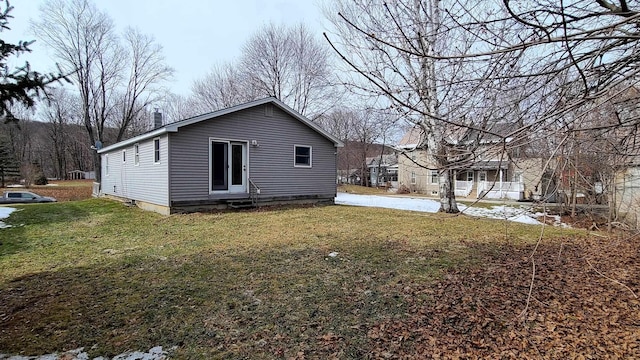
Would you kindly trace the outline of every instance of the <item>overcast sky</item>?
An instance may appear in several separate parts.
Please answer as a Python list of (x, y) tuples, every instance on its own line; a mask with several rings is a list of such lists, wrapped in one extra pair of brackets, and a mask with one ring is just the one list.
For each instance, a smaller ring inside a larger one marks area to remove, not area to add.
[[(176, 69), (174, 88), (175, 93), (187, 95), (193, 80), (205, 75), (214, 64), (219, 64), (236, 59), (239, 55), (242, 46), (249, 36), (263, 25), (272, 22), (278, 24), (296, 24), (302, 22), (320, 38), (323, 28), (323, 16), (317, 4), (321, 0), (122, 0), (112, 0), (104, 1), (96, 0), (97, 7), (108, 13), (113, 19), (119, 32), (128, 26), (137, 27), (144, 33), (153, 35), (158, 43), (164, 47), (164, 52), (168, 65)], [(32, 47), (33, 53), (18, 58), (15, 65), (21, 65), (28, 59), (34, 70), (45, 72), (54, 69), (55, 60), (51, 58), (43, 43), (39, 43), (29, 28), (29, 19), (37, 19), (40, 15), (39, 6), (47, 0), (14, 0), (10, 2), (14, 9), (11, 14), (14, 18), (9, 23), (11, 30), (2, 33), (2, 39), (11, 42), (22, 40), (36, 40)]]

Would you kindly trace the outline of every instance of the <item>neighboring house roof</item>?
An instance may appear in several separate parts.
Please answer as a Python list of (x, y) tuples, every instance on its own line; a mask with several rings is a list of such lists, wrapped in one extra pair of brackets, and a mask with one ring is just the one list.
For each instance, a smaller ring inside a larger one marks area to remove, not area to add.
[(178, 132), (179, 128), (207, 120), (209, 120), (253, 107), (270, 103), (279, 108), (315, 131), (332, 142), (337, 147), (342, 147), (343, 143), (338, 139), (320, 127), (279, 100), (272, 97), (257, 100), (231, 107), (204, 114), (165, 125), (159, 128), (132, 138), (117, 143), (98, 150), (98, 153), (104, 153), (112, 150), (131, 145), (140, 141), (156, 137), (160, 135), (172, 132)]
[[(486, 132), (475, 129), (470, 129), (460, 128), (456, 130), (453, 128), (445, 140), (451, 145), (458, 145), (467, 144), (479, 140), (480, 144), (484, 144), (501, 142), (505, 136), (512, 134), (518, 128), (517, 124), (499, 122), (490, 124), (486, 129)], [(410, 150), (420, 147), (423, 143), (424, 131), (420, 126), (415, 126), (408, 130), (395, 148), (401, 149)], [(507, 142), (512, 139), (506, 138)]]
[(382, 167), (388, 167), (393, 166), (398, 164), (398, 159), (397, 154), (393, 153), (394, 154), (386, 154), (382, 155), (382, 157), (379, 156), (366, 158), (366, 162), (369, 168), (370, 167), (375, 167), (379, 166), (379, 162)]
[(414, 149), (420, 145), (422, 141), (423, 132), (421, 127), (415, 126), (405, 133), (403, 137), (399, 142), (396, 147), (400, 149)]
[(472, 143), (478, 140), (480, 144), (501, 143), (504, 139), (508, 142), (512, 141), (512, 136), (508, 136), (515, 133), (520, 127), (518, 124), (502, 122), (490, 123), (483, 131), (476, 129), (468, 129), (462, 138), (459, 143), (462, 144)]
[(489, 160), (487, 161), (479, 161), (475, 162), (469, 166), (469, 169), (478, 170), (483, 170), (508, 169), (509, 165), (509, 161), (505, 160), (504, 161), (496, 160)]

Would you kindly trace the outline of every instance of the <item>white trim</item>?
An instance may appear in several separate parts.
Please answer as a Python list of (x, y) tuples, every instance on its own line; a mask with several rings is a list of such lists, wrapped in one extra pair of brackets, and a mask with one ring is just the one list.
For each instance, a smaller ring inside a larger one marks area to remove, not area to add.
[(109, 174), (109, 154), (105, 154), (105, 174), (108, 178)]
[(246, 168), (245, 177), (245, 192), (248, 193), (248, 181), (250, 173), (250, 168), (249, 163), (250, 155), (249, 151), (250, 151), (249, 141), (245, 140), (228, 139), (222, 138), (213, 137), (209, 137), (208, 140), (208, 184), (208, 192), (210, 195), (217, 194), (222, 194), (237, 193), (239, 192), (231, 192), (229, 189), (230, 183), (227, 184), (227, 190), (212, 190), (212, 161), (213, 161), (211, 156), (212, 152), (212, 143), (214, 142), (227, 143), (228, 147), (228, 157), (232, 156), (231, 155), (231, 143), (241, 143), (245, 145), (244, 149), (245, 149), (246, 158), (244, 159)]
[[(295, 168), (312, 168), (313, 166), (313, 160), (312, 162), (313, 154), (313, 150), (312, 146), (308, 145), (306, 145), (294, 144), (293, 155), (293, 164)], [(298, 164), (296, 160), (297, 155), (296, 152), (296, 148), (308, 148), (309, 150), (309, 165), (302, 165)]]
[(134, 166), (139, 166), (140, 162), (140, 154), (139, 143), (135, 143), (133, 146), (134, 152)]
[[(152, 142), (153, 144), (153, 151), (152, 149), (153, 155), (153, 163), (156, 164), (160, 164), (161, 162), (161, 138), (159, 137), (155, 137)], [(156, 142), (158, 146), (156, 151)], [(156, 154), (157, 152), (157, 156), (156, 158)]]

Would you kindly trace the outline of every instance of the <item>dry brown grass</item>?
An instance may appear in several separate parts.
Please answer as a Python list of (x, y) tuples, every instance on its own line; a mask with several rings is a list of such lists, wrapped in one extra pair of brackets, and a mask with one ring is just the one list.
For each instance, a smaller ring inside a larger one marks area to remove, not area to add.
[(374, 187), (368, 187), (356, 185), (344, 184), (338, 186), (338, 191), (341, 192), (356, 194), (376, 195), (391, 194), (396, 192), (389, 192), (387, 188), (379, 187), (380, 188)]
[[(25, 206), (5, 220), (14, 227), (0, 230), (0, 350), (33, 355), (84, 347), (94, 356), (112, 356), (127, 350), (177, 346), (175, 358), (246, 358), (257, 359), (386, 358), (389, 350), (403, 358), (427, 358), (432, 346), (455, 355), (458, 348), (468, 356), (500, 354), (491, 348), (475, 353), (473, 346), (498, 339), (504, 340), (501, 349), (513, 350), (514, 357), (531, 354), (535, 346), (519, 349), (528, 335), (553, 324), (534, 319), (522, 326), (509, 315), (522, 311), (531, 275), (528, 257), (540, 233), (539, 227), (485, 219), (370, 208), (330, 206), (174, 215), (166, 217), (103, 199)], [(588, 232), (547, 228), (536, 258), (541, 277), (536, 279), (532, 309), (545, 316), (556, 316), (556, 299), (568, 304), (572, 298), (586, 293), (563, 282), (595, 284), (585, 299), (607, 311), (611, 319), (637, 311), (639, 304), (628, 302), (629, 292), (607, 282), (597, 283), (581, 268), (569, 263), (582, 260), (584, 253), (569, 250), (582, 243)], [(637, 279), (637, 246), (620, 251), (616, 257), (626, 261), (608, 268), (610, 251), (597, 251), (589, 261), (602, 272), (617, 278), (624, 269), (628, 279)], [(570, 321), (554, 317), (552, 335), (563, 336), (559, 330), (601, 323), (603, 318), (569, 313)], [(636, 317), (629, 323), (617, 320), (619, 333), (636, 327)], [(587, 337), (571, 339), (570, 347), (595, 338)], [(633, 335), (616, 349), (636, 344)], [(635, 355), (634, 347), (619, 353), (620, 357)], [(603, 286), (617, 291), (600, 297)], [(511, 328), (524, 335), (509, 338)], [(550, 273), (550, 265), (563, 272)], [(466, 331), (474, 331), (472, 344)], [(627, 283), (637, 291), (637, 284)]]
[(93, 180), (78, 180), (66, 181), (62, 181), (51, 181), (49, 185), (31, 185), (28, 189), (18, 188), (0, 188), (0, 191), (22, 190), (26, 190), (34, 192), (42, 196), (54, 197), (59, 202), (83, 200), (91, 198), (92, 194), (92, 188)]

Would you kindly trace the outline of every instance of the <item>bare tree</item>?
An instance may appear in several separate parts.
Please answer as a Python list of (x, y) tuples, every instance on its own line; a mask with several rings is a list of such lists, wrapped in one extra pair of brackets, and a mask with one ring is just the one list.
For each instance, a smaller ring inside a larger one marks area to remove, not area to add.
[(82, 114), (77, 97), (64, 89), (53, 89), (48, 101), (40, 108), (42, 117), (50, 124), (48, 131), (48, 136), (53, 150), (50, 154), (54, 165), (54, 176), (59, 179), (67, 179), (70, 163), (69, 154), (69, 147), (72, 140), (69, 127), (75, 122), (77, 123)]
[(242, 71), (231, 63), (227, 63), (222, 65), (214, 66), (208, 74), (203, 78), (195, 81), (192, 86), (192, 94), (190, 101), (198, 113), (204, 113), (220, 109), (229, 107), (257, 99), (259, 96), (258, 89), (253, 87), (250, 82), (249, 77), (246, 71)]
[(126, 88), (122, 90), (118, 100), (119, 114), (116, 118), (118, 133), (115, 141), (122, 141), (128, 129), (144, 114), (144, 110), (160, 99), (160, 91), (158, 87), (172, 76), (174, 70), (167, 66), (162, 51), (162, 46), (156, 43), (153, 37), (142, 33), (138, 30), (133, 28), (127, 28), (124, 35), (125, 53), (129, 54), (127, 63), (128, 69)]
[(256, 90), (258, 96), (273, 96), (281, 100), (298, 112), (312, 118), (326, 110), (329, 103), (334, 100), (331, 94), (331, 72), (329, 66), (329, 56), (324, 44), (318, 41), (308, 29), (302, 24), (291, 28), (270, 24), (258, 30), (246, 43), (243, 48), (243, 53), (240, 63), (244, 73), (248, 75), (250, 86)]
[[(78, 89), (82, 106), (82, 119), (91, 144), (103, 143), (104, 139), (104, 127), (111, 109), (109, 109), (108, 92), (113, 88), (112, 83), (116, 82), (119, 69), (113, 67), (121, 66), (121, 60), (111, 55), (119, 51), (113, 20), (105, 13), (97, 9), (95, 5), (87, 0), (50, 0), (41, 6), (40, 11), (42, 15), (38, 21), (32, 22), (32, 27), (36, 35), (52, 49), (62, 68), (73, 73), (73, 78)], [(94, 153), (94, 165), (96, 172), (96, 180), (100, 182), (100, 157)]]
[[(458, 212), (454, 194), (454, 171), (473, 155), (474, 147), (452, 148), (456, 135), (466, 128), (487, 129), (495, 121), (494, 108), (487, 105), (502, 99), (497, 94), (513, 86), (507, 81), (493, 81), (493, 77), (507, 79), (510, 58), (498, 55), (481, 62), (476, 59), (467, 60), (463, 54), (492, 44), (479, 44), (473, 30), (460, 25), (460, 21), (472, 23), (474, 17), (463, 8), (448, 7), (445, 12), (439, 0), (419, 1), (401, 0), (390, 3), (376, 1), (363, 3), (337, 0), (327, 12), (335, 27), (335, 36), (325, 35), (332, 46), (349, 67), (353, 75), (344, 80), (354, 91), (376, 97), (384, 96), (399, 115), (421, 127), (424, 135), (419, 146), (428, 149), (430, 160), (440, 171), (440, 211), (453, 213)], [(493, 27), (492, 31), (496, 37), (506, 37), (505, 30)]]
[(163, 121), (167, 124), (198, 115), (204, 112), (211, 111), (212, 109), (202, 111), (202, 104), (196, 101), (192, 98), (187, 98), (181, 95), (169, 92), (165, 92), (161, 98), (159, 105), (159, 109), (163, 114)]
[[(171, 76), (173, 70), (165, 65), (160, 46), (155, 43), (152, 37), (144, 35), (136, 30), (130, 29), (125, 32), (123, 45), (117, 34), (112, 20), (108, 14), (100, 10), (89, 0), (49, 0), (40, 7), (40, 20), (32, 22), (32, 27), (37, 36), (53, 50), (62, 68), (73, 73), (72, 77), (78, 89), (82, 106), (82, 120), (91, 145), (99, 146), (107, 142), (118, 141), (129, 135), (127, 131), (130, 125), (147, 105), (154, 100), (153, 92), (156, 86)], [(100, 157), (94, 152), (93, 159), (97, 182), (101, 177)], [(109, 128), (117, 128), (116, 133), (110, 137)]]

